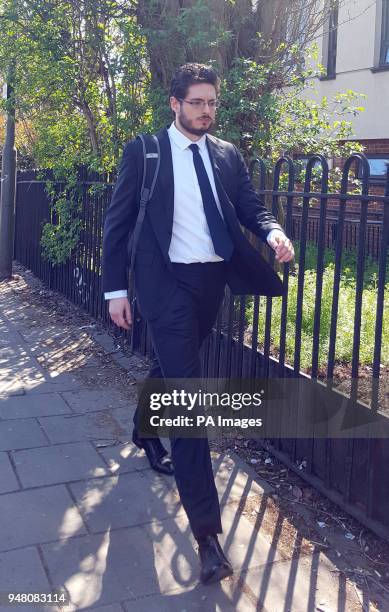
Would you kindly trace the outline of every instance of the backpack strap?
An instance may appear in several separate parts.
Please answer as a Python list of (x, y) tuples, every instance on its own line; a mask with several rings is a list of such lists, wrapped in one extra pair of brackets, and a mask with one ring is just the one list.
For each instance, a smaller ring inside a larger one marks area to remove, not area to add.
[(131, 256), (129, 273), (131, 278), (133, 278), (133, 272), (134, 268), (136, 251), (142, 226), (144, 219), (147, 205), (153, 194), (160, 166), (160, 147), (158, 139), (155, 135), (149, 135), (141, 134), (137, 137), (142, 141), (143, 157), (143, 172), (139, 210), (134, 231), (132, 236), (131, 245)]

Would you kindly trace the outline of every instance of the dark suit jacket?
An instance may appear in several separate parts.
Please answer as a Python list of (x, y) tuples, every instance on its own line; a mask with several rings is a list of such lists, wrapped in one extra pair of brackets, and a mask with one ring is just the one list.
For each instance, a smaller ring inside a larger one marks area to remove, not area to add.
[[(226, 224), (234, 244), (234, 253), (227, 265), (227, 282), (233, 294), (242, 295), (246, 294), (278, 296), (284, 292), (281, 281), (270, 265), (264, 260), (248, 240), (241, 229), (241, 224), (265, 241), (270, 230), (274, 228), (282, 229), (274, 217), (264, 206), (253, 188), (242, 156), (234, 145), (207, 134), (207, 144), (217, 190)], [(171, 270), (171, 264), (168, 253), (172, 232), (174, 201), (173, 167), (169, 135), (164, 128), (157, 135), (160, 143), (161, 155), (160, 169), (153, 197), (148, 205), (139, 240), (135, 263), (135, 279), (136, 293), (141, 313), (146, 319), (155, 317), (166, 307), (176, 287), (176, 282)], [(105, 218), (103, 242), (103, 293), (128, 288), (128, 263), (127, 250), (128, 240), (135, 226), (139, 205), (143, 165), (143, 155), (140, 139), (135, 139), (127, 144), (124, 150), (117, 180), (110, 205)]]

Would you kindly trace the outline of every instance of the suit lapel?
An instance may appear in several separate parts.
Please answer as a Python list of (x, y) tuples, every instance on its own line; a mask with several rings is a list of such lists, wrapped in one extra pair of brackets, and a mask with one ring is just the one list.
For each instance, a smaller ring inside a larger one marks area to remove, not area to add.
[(220, 167), (223, 163), (223, 154), (224, 148), (213, 140), (208, 134), (206, 137), (206, 142), (211, 163), (214, 173), (216, 179), (216, 174), (220, 180)]
[(235, 217), (235, 208), (225, 190), (222, 182), (227, 178), (223, 172), (224, 168), (228, 173), (228, 166), (226, 169), (225, 148), (208, 135), (206, 140), (210, 159), (214, 174), (216, 188), (219, 198), (224, 217), (228, 225), (230, 225), (231, 219), (231, 214)]

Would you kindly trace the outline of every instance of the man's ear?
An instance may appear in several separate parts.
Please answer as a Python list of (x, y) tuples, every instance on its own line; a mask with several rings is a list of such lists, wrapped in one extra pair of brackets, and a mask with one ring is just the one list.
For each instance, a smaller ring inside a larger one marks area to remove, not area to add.
[(170, 99), (170, 104), (171, 110), (175, 113), (177, 112), (179, 105), (179, 101), (173, 96), (171, 96)]

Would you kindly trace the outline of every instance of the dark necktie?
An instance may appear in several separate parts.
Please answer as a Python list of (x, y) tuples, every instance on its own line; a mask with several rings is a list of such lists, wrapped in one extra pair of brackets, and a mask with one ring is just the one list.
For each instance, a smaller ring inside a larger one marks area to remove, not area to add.
[(194, 163), (203, 202), (204, 210), (207, 221), (215, 252), (219, 256), (228, 261), (231, 257), (234, 247), (223, 219), (218, 209), (209, 179), (197, 144), (191, 144), (189, 148), (192, 150)]

